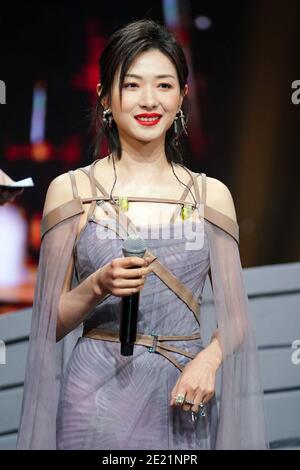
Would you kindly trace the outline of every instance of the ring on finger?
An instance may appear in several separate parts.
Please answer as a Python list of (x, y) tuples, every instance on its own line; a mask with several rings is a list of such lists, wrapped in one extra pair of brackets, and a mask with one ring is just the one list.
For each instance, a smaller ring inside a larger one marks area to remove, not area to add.
[(185, 399), (185, 395), (181, 394), (177, 394), (175, 401), (175, 404), (178, 405), (182, 405), (184, 403)]
[(196, 404), (191, 400), (189, 400), (185, 399), (184, 404), (192, 405), (192, 406)]

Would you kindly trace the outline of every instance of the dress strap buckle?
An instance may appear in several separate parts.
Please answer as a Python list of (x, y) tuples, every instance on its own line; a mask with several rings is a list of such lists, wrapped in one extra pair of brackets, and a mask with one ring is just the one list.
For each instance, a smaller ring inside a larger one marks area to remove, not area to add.
[(154, 337), (153, 338), (153, 342), (151, 347), (148, 347), (148, 351), (151, 353), (152, 353), (156, 352), (157, 344), (159, 335), (157, 335), (153, 333), (152, 332), (150, 336)]

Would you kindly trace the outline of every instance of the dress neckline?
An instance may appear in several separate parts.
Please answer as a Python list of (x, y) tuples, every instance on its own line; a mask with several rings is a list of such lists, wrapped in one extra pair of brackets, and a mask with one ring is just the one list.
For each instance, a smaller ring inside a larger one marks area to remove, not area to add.
[[(104, 187), (100, 183), (97, 179), (94, 174), (94, 168), (96, 164), (100, 159), (96, 159), (92, 164), (89, 172), (93, 194), (93, 196), (97, 196), (97, 189), (102, 193), (104, 197), (108, 197), (110, 199), (108, 201), (111, 209), (113, 209), (116, 217), (118, 212), (119, 208), (118, 204), (114, 201), (112, 202), (108, 193)], [(186, 202), (186, 198), (188, 194), (191, 187), (193, 186), (196, 198), (197, 204), (201, 203), (200, 202), (199, 187), (198, 189), (196, 178), (188, 169), (184, 167), (187, 172), (189, 173), (190, 179), (183, 191), (177, 203), (184, 205)], [(181, 223), (181, 221), (175, 221), (175, 219), (178, 214), (178, 205), (172, 213), (170, 218), (167, 222), (159, 224), (151, 224), (150, 227), (155, 226), (159, 226), (159, 227), (163, 224), (174, 224), (178, 222)], [(131, 225), (135, 229), (139, 229), (142, 227), (150, 226), (145, 224), (143, 225), (135, 225), (124, 212), (122, 212), (125, 218), (129, 220)], [(141, 199), (150, 201), (153, 198), (144, 197)], [(95, 202), (94, 205), (91, 213), (93, 217), (95, 206)], [(161, 199), (161, 203), (166, 200), (163, 198), (156, 198), (157, 200)], [(115, 210), (117, 205), (118, 210)], [(188, 204), (194, 204), (189, 202)]]

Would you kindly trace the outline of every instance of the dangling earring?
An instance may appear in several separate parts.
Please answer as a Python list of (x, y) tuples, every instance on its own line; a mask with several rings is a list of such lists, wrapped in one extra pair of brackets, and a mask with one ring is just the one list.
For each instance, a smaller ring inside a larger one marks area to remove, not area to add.
[[(181, 125), (185, 134), (188, 135), (185, 119), (185, 116), (181, 108), (180, 108), (176, 114), (176, 116), (174, 122), (174, 129), (176, 136), (176, 142), (178, 138), (178, 125), (177, 121), (179, 117), (181, 121)], [(179, 116), (178, 114), (179, 112)]]
[(102, 119), (105, 124), (106, 124), (111, 128), (112, 123), (113, 119), (112, 113), (109, 107), (108, 109), (104, 110), (103, 113), (103, 117)]

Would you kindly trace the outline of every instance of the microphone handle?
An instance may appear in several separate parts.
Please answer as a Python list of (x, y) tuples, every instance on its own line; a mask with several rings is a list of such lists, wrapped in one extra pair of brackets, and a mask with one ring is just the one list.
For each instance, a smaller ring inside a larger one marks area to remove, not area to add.
[(136, 340), (138, 314), (139, 300), (140, 292), (136, 293), (122, 298), (122, 308), (120, 322), (120, 334), (121, 350), (121, 354), (127, 356), (133, 354), (134, 343)]

